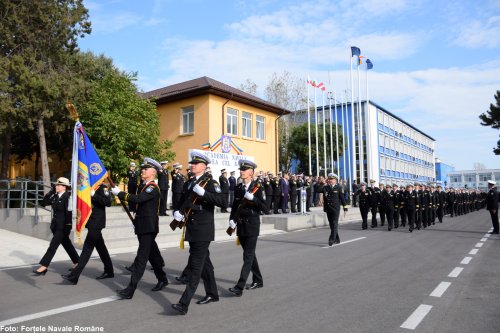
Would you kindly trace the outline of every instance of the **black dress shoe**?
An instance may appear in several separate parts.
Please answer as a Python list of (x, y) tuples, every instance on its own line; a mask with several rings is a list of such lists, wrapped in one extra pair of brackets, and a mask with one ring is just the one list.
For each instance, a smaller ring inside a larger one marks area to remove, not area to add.
[(120, 290), (116, 290), (117, 294), (123, 299), (130, 299), (133, 297), (134, 291), (134, 290), (128, 287), (127, 288)]
[(497, 231), (490, 231), (492, 232), (488, 232), (488, 234), (499, 234), (499, 232)]
[(329, 240), (328, 243), (329, 246), (332, 246), (333, 244), (333, 240)]
[(39, 271), (35, 269), (32, 272), (37, 276), (44, 275), (46, 274), (48, 269), (46, 268), (45, 270), (41, 271)]
[(246, 288), (247, 290), (251, 290), (259, 288), (262, 288), (263, 287), (263, 283), (253, 282), (253, 283), (247, 286)]
[(241, 297), (242, 295), (242, 291), (241, 289), (237, 287), (232, 287), (234, 288), (229, 288), (228, 291), (232, 293), (234, 295), (238, 297)]
[(61, 275), (61, 276), (63, 279), (74, 285), (76, 285), (78, 282), (78, 278), (74, 276), (70, 273), (71, 274)]
[(159, 291), (163, 289), (163, 288), (169, 284), (168, 280), (164, 280), (166, 281), (160, 281), (156, 284), (157, 285), (150, 290), (154, 291)]
[(181, 283), (182, 284), (187, 284), (188, 280), (186, 277), (181, 276), (179, 277), (175, 277), (175, 280)]
[(210, 296), (205, 296), (203, 299), (196, 302), (198, 304), (207, 304), (213, 302), (218, 302), (219, 300), (220, 299), (216, 299)]
[(114, 277), (114, 273), (111, 273), (105, 272), (95, 278), (99, 280), (101, 279), (112, 278)]
[(171, 305), (173, 309), (177, 311), (182, 315), (186, 315), (188, 310), (185, 306), (179, 303), (177, 304), (173, 304)]
[(132, 266), (124, 266), (124, 269), (132, 273), (134, 270)]

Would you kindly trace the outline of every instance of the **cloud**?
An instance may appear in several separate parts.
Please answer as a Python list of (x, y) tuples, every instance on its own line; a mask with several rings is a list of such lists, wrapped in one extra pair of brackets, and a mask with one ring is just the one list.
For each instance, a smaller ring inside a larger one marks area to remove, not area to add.
[(500, 46), (500, 16), (493, 16), (483, 20), (473, 20), (462, 22), (458, 35), (454, 43), (457, 45), (470, 48), (478, 48), (482, 47), (491, 48), (496, 48)]
[(92, 27), (94, 32), (112, 33), (123, 29), (132, 26), (136, 25), (142, 22), (143, 18), (133, 13), (118, 13), (120, 14), (108, 15), (96, 15), (92, 17)]

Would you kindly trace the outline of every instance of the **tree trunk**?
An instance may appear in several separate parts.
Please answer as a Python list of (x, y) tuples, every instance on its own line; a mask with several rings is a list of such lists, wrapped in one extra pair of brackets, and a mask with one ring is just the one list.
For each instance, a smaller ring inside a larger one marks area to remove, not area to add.
[(45, 133), (44, 126), (43, 118), (40, 116), (37, 120), (37, 128), (38, 132), (37, 134), (39, 142), (40, 150), (40, 155), (42, 170), (42, 175), (43, 183), (46, 187), (44, 189), (44, 193), (48, 192), (50, 188), (50, 172), (48, 162)]
[[(9, 177), (8, 173), (10, 156), (12, 136), (12, 130), (11, 132), (12, 124), (12, 119), (7, 120), (8, 123), (3, 134), (2, 160), (0, 168), (0, 179), (6, 179)], [(4, 200), (6, 196), (6, 192), (0, 192), (0, 208), (6, 207)], [(7, 188), (6, 184), (1, 184), (2, 188)]]

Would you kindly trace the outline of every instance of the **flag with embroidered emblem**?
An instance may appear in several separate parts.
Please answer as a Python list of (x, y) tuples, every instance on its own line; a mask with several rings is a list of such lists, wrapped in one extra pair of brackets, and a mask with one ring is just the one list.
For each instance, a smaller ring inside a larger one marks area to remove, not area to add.
[(73, 154), (72, 157), (72, 184), (73, 210), (76, 211), (76, 234), (78, 239), (78, 243), (81, 243), (81, 233), (85, 226), (92, 212), (91, 195), (92, 190), (96, 190), (105, 179), (107, 175), (107, 171), (86, 134), (82, 124), (77, 120), (74, 129)]

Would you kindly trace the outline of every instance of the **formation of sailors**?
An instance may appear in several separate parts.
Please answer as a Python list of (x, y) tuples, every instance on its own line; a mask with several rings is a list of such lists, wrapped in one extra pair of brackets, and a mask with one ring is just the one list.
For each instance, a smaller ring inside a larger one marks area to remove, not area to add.
[[(368, 229), (368, 213), (371, 212), (371, 228), (377, 228), (380, 220), (380, 226), (384, 226), (387, 219), (387, 227), (389, 231), (395, 228), (408, 226), (410, 232), (416, 229), (426, 228), (438, 222), (442, 223), (445, 215), (452, 217), (467, 214), (485, 207), (487, 195), (484, 191), (472, 189), (458, 189), (448, 188), (444, 190), (441, 185), (414, 183), (401, 188), (396, 184), (381, 184), (377, 187), (375, 181), (371, 179), (369, 188), (363, 181), (354, 195), (357, 197), (362, 218), (362, 229)], [(377, 220), (377, 213), (380, 218)]]

